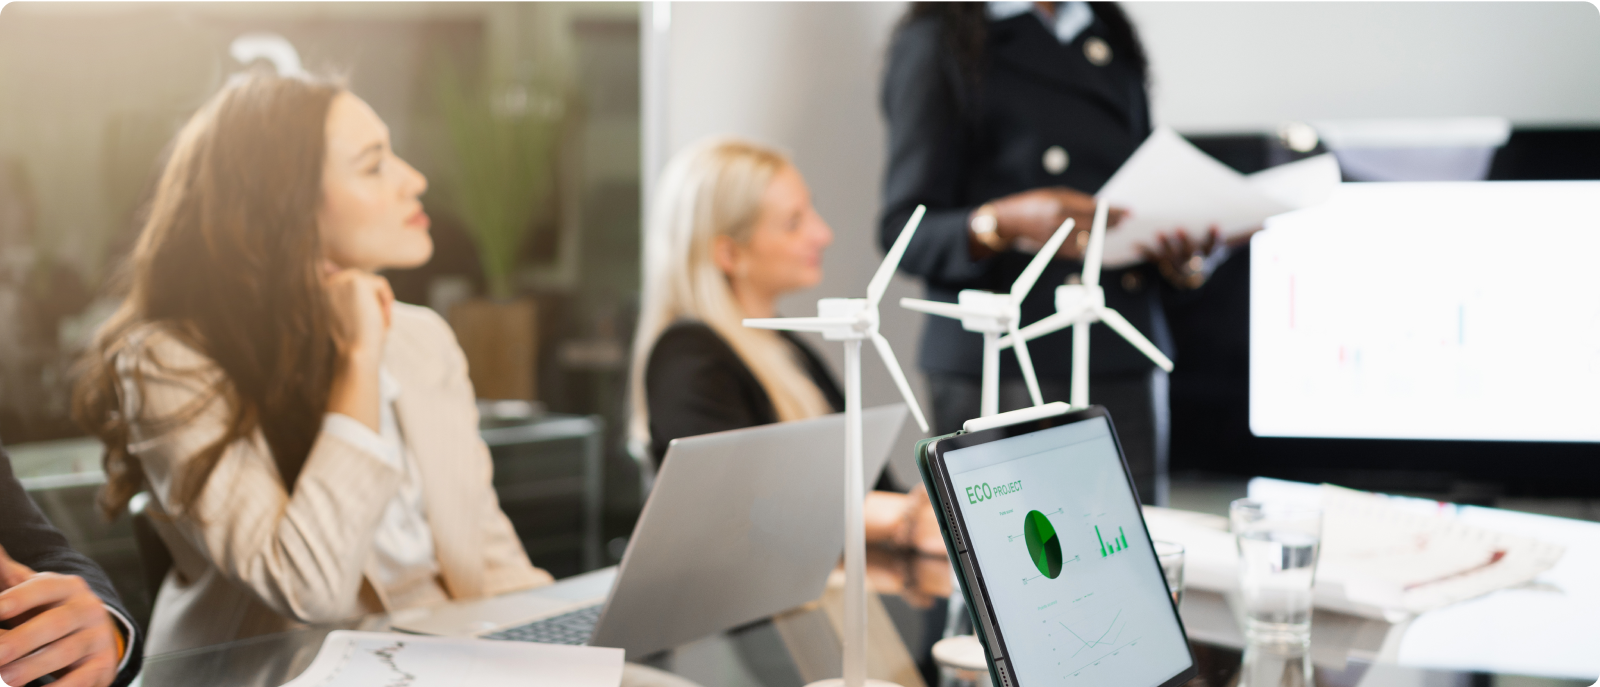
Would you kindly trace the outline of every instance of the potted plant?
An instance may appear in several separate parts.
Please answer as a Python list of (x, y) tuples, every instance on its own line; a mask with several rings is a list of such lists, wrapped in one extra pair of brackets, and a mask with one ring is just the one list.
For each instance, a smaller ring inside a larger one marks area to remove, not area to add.
[(453, 306), (447, 316), (468, 358), (470, 377), (480, 398), (535, 400), (537, 348), (537, 310), (535, 300), (515, 293), (515, 279), (522, 247), (535, 227), (547, 225), (554, 211), (557, 157), (564, 121), (564, 102), (555, 89), (536, 89), (517, 82), (496, 87), (485, 78), (469, 84), (448, 60), (440, 60), (437, 91), (447, 135), (448, 147), (442, 190), (474, 243), (486, 286), (487, 296), (465, 300)]

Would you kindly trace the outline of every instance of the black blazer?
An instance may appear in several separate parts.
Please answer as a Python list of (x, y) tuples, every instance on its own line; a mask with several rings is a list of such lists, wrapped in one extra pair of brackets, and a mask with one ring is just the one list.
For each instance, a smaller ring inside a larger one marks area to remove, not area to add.
[[(71, 548), (66, 539), (47, 519), (27, 494), (14, 473), (9, 457), (0, 446), (0, 544), (13, 559), (39, 572), (50, 572), (81, 577), (101, 600), (131, 622), (132, 618), (103, 570), (89, 558)], [(129, 684), (141, 669), (144, 650), (143, 633), (136, 628), (127, 641), (128, 661), (113, 683), (113, 687), (121, 687)]]
[[(680, 321), (667, 328), (655, 342), (648, 359), (644, 381), (653, 456), (659, 467), (669, 444), (673, 439), (778, 422), (777, 413), (768, 395), (751, 370), (724, 339), (708, 326), (698, 321)], [(823, 362), (811, 348), (791, 333), (779, 331), (780, 335), (792, 343), (800, 353), (804, 368), (835, 412), (843, 411), (844, 400), (838, 386)]]
[[(909, 245), (899, 269), (924, 278), (927, 299), (954, 302), (963, 288), (1006, 292), (1033, 256), (1012, 250), (978, 261), (969, 257), (967, 217), (978, 205), (1006, 195), (1044, 186), (1066, 186), (1089, 194), (1097, 191), (1151, 132), (1142, 71), (1120, 56), (1132, 55), (1132, 47), (1115, 37), (1099, 17), (1071, 43), (1063, 46), (1032, 12), (988, 24), (987, 43), (975, 80), (964, 71), (943, 39), (942, 19), (934, 15), (912, 18), (897, 29), (892, 41), (881, 96), (888, 125), (889, 149), (880, 232), (881, 245), (887, 250), (918, 203), (929, 207), (915, 238)], [(1160, 301), (1161, 278), (1150, 265), (1103, 273), (1107, 303), (1171, 356), (1172, 347)], [(919, 366), (928, 371), (980, 376), (982, 335), (963, 330), (958, 320), (929, 316), (919, 350)], [(1154, 364), (1102, 325), (1091, 328), (1091, 369), (1095, 375), (1141, 372)], [(1054, 313), (1054, 287), (1082, 270), (1079, 261), (1053, 260), (1021, 307), (1024, 325)], [(1031, 342), (1034, 366), (1041, 377), (1066, 379), (1070, 371), (1071, 334), (1065, 330)], [(1094, 35), (1112, 47), (1112, 61), (1096, 67), (1085, 57), (1084, 42)], [(1068, 154), (1068, 166), (1054, 175), (1042, 165), (1046, 149), (1060, 145)], [(1001, 356), (1002, 376), (1020, 377), (1014, 355)]]

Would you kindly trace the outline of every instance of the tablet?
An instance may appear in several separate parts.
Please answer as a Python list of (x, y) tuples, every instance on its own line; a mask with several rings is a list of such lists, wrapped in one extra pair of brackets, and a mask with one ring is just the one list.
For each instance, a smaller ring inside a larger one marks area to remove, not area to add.
[(1156, 558), (1109, 413), (1099, 406), (1024, 423), (928, 439), (918, 444), (918, 463), (934, 505), (997, 686), (1080, 685), (1099, 687), (1168, 687), (1182, 684), (1198, 673), (1183, 627)]

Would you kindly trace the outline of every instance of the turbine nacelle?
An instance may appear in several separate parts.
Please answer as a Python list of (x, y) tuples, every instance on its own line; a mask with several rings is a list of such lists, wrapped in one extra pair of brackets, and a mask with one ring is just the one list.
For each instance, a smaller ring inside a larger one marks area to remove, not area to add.
[(964, 330), (982, 333), (994, 333), (1003, 334), (1009, 331), (1013, 323), (1020, 322), (1020, 301), (1010, 293), (996, 293), (979, 290), (963, 290), (958, 295), (958, 306), (965, 311), (961, 319)]
[(1055, 296), (1055, 303), (1057, 312), (1077, 312), (1105, 306), (1104, 290), (1100, 287), (1081, 284), (1065, 284), (1056, 287)]
[(879, 320), (877, 310), (871, 307), (866, 298), (824, 298), (818, 300), (818, 318), (828, 320), (849, 320), (850, 324), (826, 328), (820, 332), (826, 341), (840, 341), (869, 338), (878, 330)]

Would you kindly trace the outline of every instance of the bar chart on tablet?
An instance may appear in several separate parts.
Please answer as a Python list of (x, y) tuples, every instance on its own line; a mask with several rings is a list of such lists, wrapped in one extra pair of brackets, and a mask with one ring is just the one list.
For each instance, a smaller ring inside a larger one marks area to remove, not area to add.
[(1600, 182), (1493, 182), (1485, 183), (1347, 183), (1322, 207), (1274, 217), (1252, 243), (1250, 426), (1259, 436), (1600, 442), (1600, 396), (1592, 392), (1600, 385), (1600, 290), (1593, 265), (1600, 252)]

